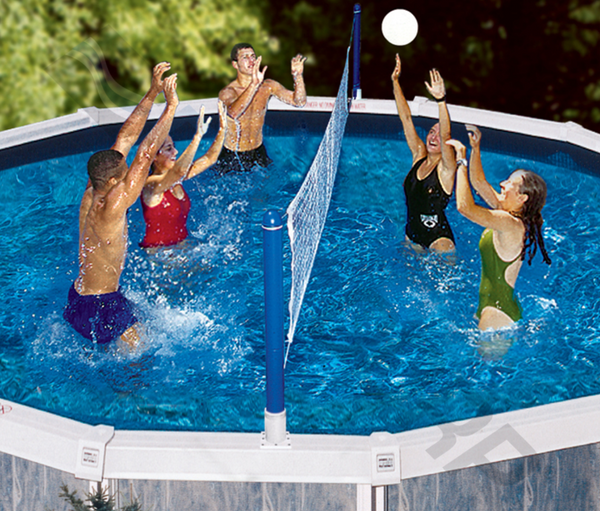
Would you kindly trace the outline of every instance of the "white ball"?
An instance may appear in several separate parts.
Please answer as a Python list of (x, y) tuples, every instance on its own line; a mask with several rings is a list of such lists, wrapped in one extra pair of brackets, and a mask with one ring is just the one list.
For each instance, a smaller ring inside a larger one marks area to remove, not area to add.
[(409, 11), (402, 9), (397, 9), (388, 13), (383, 20), (382, 25), (382, 33), (387, 41), (394, 45), (401, 46), (411, 43), (415, 38), (418, 32), (418, 23), (416, 17)]

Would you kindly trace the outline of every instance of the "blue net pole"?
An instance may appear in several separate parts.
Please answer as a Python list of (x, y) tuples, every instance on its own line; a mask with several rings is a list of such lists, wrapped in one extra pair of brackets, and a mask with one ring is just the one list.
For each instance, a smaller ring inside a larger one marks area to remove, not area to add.
[(278, 211), (270, 210), (265, 213), (262, 224), (263, 232), (264, 267), (265, 313), (266, 361), (266, 371), (267, 411), (272, 414), (278, 414), (284, 411), (284, 310), (283, 287), (283, 260), (282, 221)]
[(361, 28), (361, 8), (360, 4), (354, 4), (353, 36), (353, 99), (362, 99), (362, 93), (360, 81), (360, 60)]

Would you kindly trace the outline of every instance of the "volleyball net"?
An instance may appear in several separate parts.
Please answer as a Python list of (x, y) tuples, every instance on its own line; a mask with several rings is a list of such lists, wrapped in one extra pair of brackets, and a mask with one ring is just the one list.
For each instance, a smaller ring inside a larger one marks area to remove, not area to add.
[(314, 160), (298, 193), (287, 208), (287, 225), (291, 251), (291, 291), (289, 305), (289, 327), (287, 335), (288, 344), (285, 359), (287, 361), (289, 350), (293, 340), (302, 304), (325, 223), (338, 167), (343, 137), (349, 110), (348, 87), (349, 47), (347, 53), (344, 71), (331, 116)]

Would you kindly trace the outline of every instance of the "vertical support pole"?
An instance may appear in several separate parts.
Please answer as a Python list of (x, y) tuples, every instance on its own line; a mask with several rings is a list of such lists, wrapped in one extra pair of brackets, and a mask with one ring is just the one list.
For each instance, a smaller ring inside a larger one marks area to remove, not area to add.
[(357, 484), (357, 504), (356, 511), (389, 511), (389, 493), (388, 486), (372, 486), (368, 484)]
[(378, 486), (376, 487), (372, 487), (372, 511), (388, 511), (388, 486)]
[(356, 484), (357, 492), (357, 502), (356, 511), (373, 511), (372, 500), (372, 486), (369, 484)]
[(270, 210), (265, 213), (263, 220), (264, 278), (265, 300), (266, 371), (266, 379), (267, 403), (265, 411), (265, 439), (268, 444), (280, 444), (286, 440), (286, 419), (284, 403), (284, 375), (283, 368), (284, 364), (283, 293), (283, 258), (282, 221), (278, 211)]
[(361, 7), (358, 3), (354, 5), (353, 36), (353, 99), (362, 99), (362, 93), (360, 81), (360, 61), (361, 29)]

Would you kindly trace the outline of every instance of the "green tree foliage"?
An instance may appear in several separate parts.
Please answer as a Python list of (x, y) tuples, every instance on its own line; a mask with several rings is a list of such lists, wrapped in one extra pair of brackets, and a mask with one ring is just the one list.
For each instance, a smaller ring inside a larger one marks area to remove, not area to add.
[(70, 113), (87, 106), (109, 107), (136, 104), (149, 87), (153, 65), (161, 61), (171, 61), (173, 71), (178, 73), (178, 91), (182, 99), (213, 96), (235, 76), (228, 57), (231, 46), (241, 40), (250, 40), (268, 51), (275, 49), (263, 26), (261, 15), (264, 8), (260, 0), (91, 0), (83, 2), (75, 0), (0, 0), (0, 86), (5, 99), (0, 110), (0, 130)]
[[(428, 69), (437, 67), (446, 81), (451, 103), (559, 121), (573, 121), (600, 132), (600, 76), (599, 72), (600, 0), (475, 0), (450, 2), (438, 0), (405, 0), (401, 2), (379, 0), (362, 4), (362, 41), (361, 82), (364, 98), (393, 98), (390, 76), (394, 66), (394, 53), (399, 52), (403, 65), (401, 83), (408, 97), (427, 95), (423, 82), (428, 79)], [(308, 92), (312, 95), (335, 95), (343, 67), (346, 48), (349, 42), (354, 0), (301, 0), (272, 3), (269, 16), (271, 34), (281, 39), (281, 56), (301, 51), (308, 56), (306, 78)], [(403, 47), (393, 47), (381, 35), (381, 23), (387, 12), (398, 8), (408, 9), (419, 21), (419, 34), (413, 43)]]
[[(290, 59), (299, 51), (307, 56), (305, 79), (309, 95), (336, 95), (350, 35), (355, 0), (120, 0), (0, 0), (0, 85), (5, 97), (0, 112), (0, 130), (61, 115), (92, 105), (104, 107), (135, 104), (149, 86), (151, 66), (166, 59), (178, 75), (181, 99), (215, 96), (235, 75), (228, 58), (231, 45), (241, 41), (251, 42), (268, 67), (267, 75), (291, 88)], [(451, 103), (559, 121), (572, 120), (600, 132), (600, 78), (598, 70), (600, 35), (600, 0), (466, 0), (450, 2), (446, 0), (379, 0), (362, 4), (362, 41), (361, 82), (364, 98), (392, 98), (390, 76), (394, 66), (394, 54), (398, 51), (403, 61), (402, 84), (407, 96), (426, 95), (424, 83), (432, 66), (439, 69), (446, 81)], [(413, 12), (419, 21), (419, 35), (410, 45), (398, 48), (386, 42), (381, 33), (381, 22), (390, 9), (403, 8)]]

